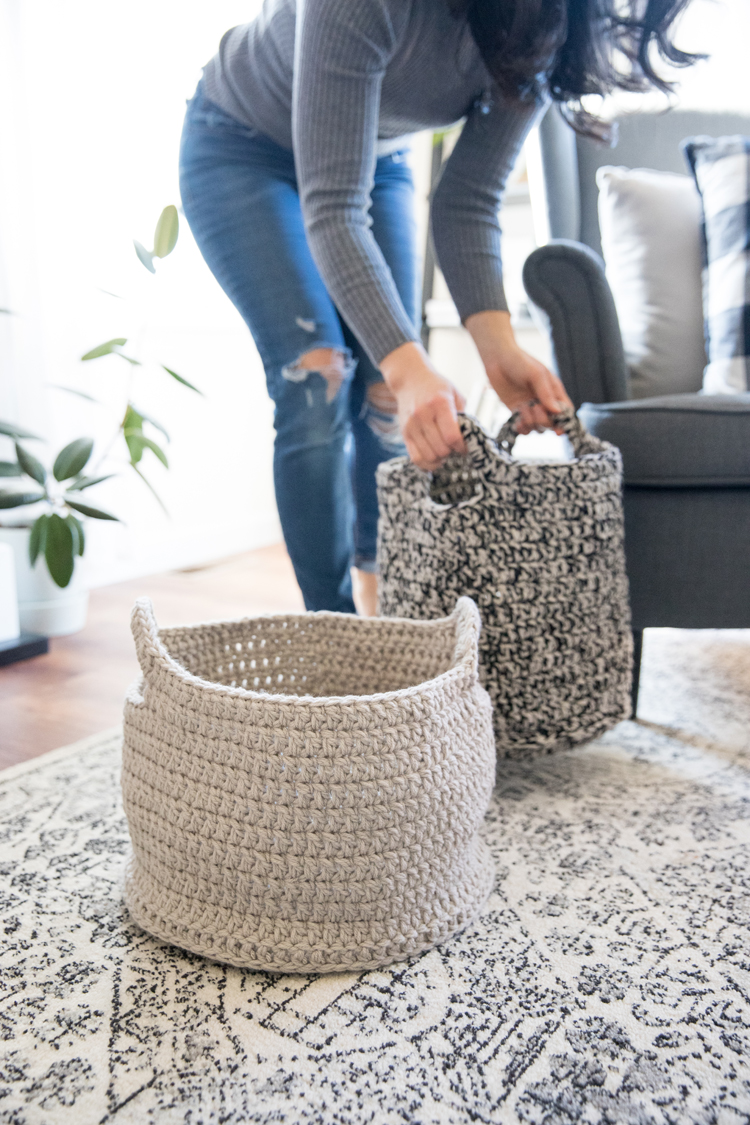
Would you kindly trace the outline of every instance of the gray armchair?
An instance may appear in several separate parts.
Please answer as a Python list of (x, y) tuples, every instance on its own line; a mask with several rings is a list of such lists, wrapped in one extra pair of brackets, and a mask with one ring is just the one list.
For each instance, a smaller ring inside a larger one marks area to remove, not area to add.
[(679, 142), (689, 135), (750, 134), (750, 116), (674, 111), (664, 114), (630, 115), (619, 120), (619, 141), (614, 151), (575, 135), (553, 106), (539, 126), (551, 242), (532, 253), (523, 268), (527, 295), (548, 321), (557, 369), (588, 430), (620, 447), (623, 456), (626, 551), (636, 656), (632, 708), (636, 712), (643, 628), (651, 627), (704, 628), (750, 627), (750, 394), (723, 396), (680, 394), (630, 400), (629, 378), (614, 301), (604, 274), (597, 211), (596, 170), (605, 163), (686, 173)]

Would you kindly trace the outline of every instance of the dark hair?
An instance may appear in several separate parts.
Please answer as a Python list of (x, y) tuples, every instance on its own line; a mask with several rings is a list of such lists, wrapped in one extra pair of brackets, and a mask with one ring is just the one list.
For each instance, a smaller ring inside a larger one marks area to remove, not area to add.
[(669, 32), (675, 19), (687, 6), (690, 0), (448, 0), (454, 16), (465, 18), (490, 75), (505, 95), (525, 101), (537, 98), (545, 89), (563, 108), (564, 116), (579, 133), (609, 140), (610, 131), (607, 124), (582, 108), (581, 97), (591, 94), (604, 95), (616, 89), (643, 91), (651, 87), (670, 93), (675, 84), (660, 77), (654, 68), (653, 47), (662, 59), (683, 68), (706, 56), (683, 52), (674, 46)]

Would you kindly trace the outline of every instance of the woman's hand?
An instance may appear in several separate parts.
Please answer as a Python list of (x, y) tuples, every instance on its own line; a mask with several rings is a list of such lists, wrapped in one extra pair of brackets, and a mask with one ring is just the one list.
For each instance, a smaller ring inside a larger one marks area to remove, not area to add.
[(465, 452), (465, 447), (456, 414), (464, 408), (464, 399), (452, 384), (435, 370), (427, 354), (419, 343), (405, 343), (387, 355), (380, 365), (387, 385), (396, 399), (400, 426), (409, 455), (418, 467), (425, 470), (435, 469), (452, 451)]
[(545, 365), (518, 346), (510, 324), (510, 316), (507, 312), (485, 311), (467, 318), (465, 324), (476, 344), (485, 367), (491, 385), (505, 405), (513, 411), (519, 411), (518, 433), (524, 434), (553, 426), (551, 416), (567, 408), (572, 408), (572, 404), (560, 380)]

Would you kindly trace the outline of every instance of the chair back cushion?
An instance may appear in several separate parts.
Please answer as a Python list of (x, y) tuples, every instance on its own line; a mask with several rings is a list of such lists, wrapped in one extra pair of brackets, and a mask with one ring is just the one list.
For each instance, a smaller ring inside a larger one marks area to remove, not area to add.
[(705, 363), (701, 277), (701, 202), (692, 177), (657, 171), (604, 166), (596, 172), (599, 191), (599, 217), (607, 278), (614, 297), (630, 374), (631, 397), (638, 399), (659, 395), (694, 392), (701, 388)]
[(703, 200), (705, 270), (704, 309), (708, 359), (702, 386), (707, 394), (736, 394), (750, 390), (750, 136), (735, 135), (717, 138), (697, 137), (685, 141), (684, 150)]

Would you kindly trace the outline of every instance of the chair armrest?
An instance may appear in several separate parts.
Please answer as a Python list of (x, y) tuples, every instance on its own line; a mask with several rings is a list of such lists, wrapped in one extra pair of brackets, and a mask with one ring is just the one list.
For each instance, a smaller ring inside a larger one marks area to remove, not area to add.
[(523, 281), (530, 300), (543, 311), (549, 323), (557, 371), (576, 407), (586, 401), (594, 403), (621, 401), (629, 397), (628, 377), (619, 325), (612, 295), (606, 278), (602, 259), (583, 244), (566, 240), (554, 240), (532, 252), (524, 264)]

